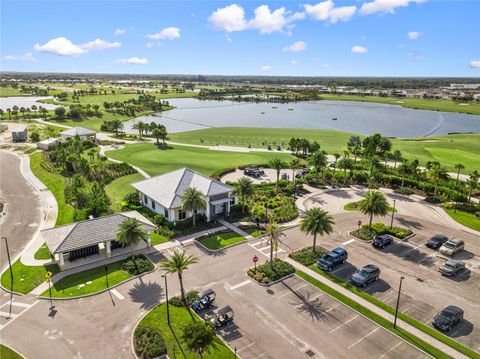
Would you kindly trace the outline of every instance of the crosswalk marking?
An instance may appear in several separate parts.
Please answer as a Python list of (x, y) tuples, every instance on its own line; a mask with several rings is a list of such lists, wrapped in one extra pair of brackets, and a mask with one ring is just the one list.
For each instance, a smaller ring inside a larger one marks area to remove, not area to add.
[(123, 300), (126, 298), (115, 289), (111, 289), (111, 293), (115, 295), (119, 300)]
[(27, 308), (31, 307), (30, 306), (30, 304), (23, 303), (9, 300), (0, 306), (0, 308), (1, 308), (7, 305), (10, 305), (10, 303), (15, 306)]
[(232, 286), (230, 286), (230, 290), (234, 290), (246, 285), (247, 285), (252, 282), (250, 280), (246, 280), (246, 281), (240, 283)]
[(16, 314), (11, 313), (13, 314), (11, 314), (7, 312), (0, 311), (0, 316), (3, 316), (7, 318), (14, 318), (18, 315)]
[[(12, 305), (14, 305), (25, 308), (19, 313), (15, 314), (11, 314), (7, 312), (1, 311), (0, 310), (0, 315), (9, 319), (5, 324), (1, 325), (0, 326), (0, 330), (4, 329), (4, 328), (15, 320), (39, 302), (37, 299), (34, 303), (30, 304), (23, 303), (17, 302), (12, 301)], [(3, 304), (2, 303), (2, 307), (6, 305), (6, 304), (10, 304), (10, 301), (7, 302)]]

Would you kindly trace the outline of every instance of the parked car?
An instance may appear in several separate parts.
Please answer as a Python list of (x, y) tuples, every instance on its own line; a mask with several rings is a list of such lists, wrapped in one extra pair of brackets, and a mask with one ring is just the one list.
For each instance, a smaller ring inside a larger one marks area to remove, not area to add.
[(208, 309), (212, 305), (215, 300), (216, 294), (212, 289), (208, 289), (203, 291), (202, 291), (197, 294), (197, 298), (196, 300), (192, 302), (191, 307), (196, 312), (200, 311), (204, 309)]
[(375, 236), (373, 241), (372, 244), (374, 247), (379, 248), (384, 248), (388, 245), (392, 243), (393, 243), (393, 239), (390, 235), (386, 234), (382, 235), (379, 235)]
[(438, 268), (439, 272), (440, 272), (444, 275), (449, 276), (454, 276), (459, 273), (463, 271), (465, 268), (465, 263), (459, 260), (456, 260), (452, 259), (447, 261), (442, 265), (442, 266)]
[(213, 312), (210, 318), (210, 321), (215, 328), (219, 328), (232, 322), (234, 317), (233, 309), (232, 308), (228, 306), (224, 306), (213, 311)]
[(447, 307), (437, 314), (434, 318), (433, 323), (432, 321), (433, 326), (443, 331), (450, 331), (452, 328), (463, 320), (464, 312), (461, 308), (452, 305)]
[(333, 250), (329, 252), (317, 261), (317, 267), (326, 271), (330, 271), (337, 265), (345, 263), (348, 257), (347, 251), (344, 248), (338, 247)]
[(354, 273), (351, 278), (351, 283), (355, 285), (365, 287), (370, 283), (374, 281), (378, 280), (380, 273), (380, 269), (376, 266), (372, 264), (368, 264)]
[(465, 245), (463, 240), (459, 239), (450, 239), (441, 246), (439, 251), (443, 254), (448, 256), (452, 256), (457, 253), (463, 250)]
[(442, 235), (436, 235), (431, 238), (431, 239), (427, 241), (425, 245), (429, 248), (436, 250), (440, 248), (444, 243), (448, 241), (448, 239), (446, 236)]

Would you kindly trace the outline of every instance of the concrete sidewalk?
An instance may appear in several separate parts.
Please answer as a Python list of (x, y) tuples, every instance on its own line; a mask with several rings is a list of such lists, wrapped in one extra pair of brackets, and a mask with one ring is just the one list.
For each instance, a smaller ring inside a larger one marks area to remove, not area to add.
[[(394, 322), (394, 316), (359, 296), (326, 278), (305, 266), (287, 257), (282, 259), (291, 264), (296, 268), (306, 273), (312, 277), (347, 297), (353, 300), (367, 309), (382, 317), (390, 322)], [(463, 358), (467, 359), (468, 357), (451, 347), (414, 327), (398, 318), (397, 319), (397, 326), (437, 348), (456, 359)]]

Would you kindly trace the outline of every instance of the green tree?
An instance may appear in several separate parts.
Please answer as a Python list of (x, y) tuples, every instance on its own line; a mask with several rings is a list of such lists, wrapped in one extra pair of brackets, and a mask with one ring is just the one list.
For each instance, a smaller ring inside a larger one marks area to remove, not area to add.
[(196, 257), (189, 255), (188, 256), (184, 250), (182, 251), (175, 251), (171, 258), (160, 262), (160, 268), (171, 274), (177, 273), (180, 285), (182, 301), (186, 307), (188, 307), (188, 303), (186, 298), (183, 281), (183, 274), (188, 268), (191, 265), (198, 262), (198, 260)]
[(480, 176), (480, 175), (477, 170), (474, 170), (469, 176), (467, 183), (469, 190), (468, 202), (470, 202), (472, 195), (473, 191), (478, 187), (478, 183)]
[(237, 188), (236, 190), (239, 197), (241, 204), (242, 202), (242, 208), (244, 212), (245, 210), (245, 205), (249, 202), (249, 198), (254, 195), (255, 192), (255, 188), (253, 182), (250, 178), (246, 177), (241, 177), (237, 182)]
[[(109, 198), (103, 187), (99, 183), (95, 181), (92, 185), (89, 194), (88, 206), (90, 213), (93, 217), (97, 217), (108, 214), (109, 210), (109, 207), (111, 203)], [(84, 158), (83, 161), (87, 162)]]
[(433, 196), (436, 197), (437, 192), (439, 183), (448, 179), (449, 177), (447, 172), (445, 168), (441, 166), (438, 162), (432, 164), (426, 174), (427, 179), (431, 181), (434, 185), (434, 192)]
[(456, 181), (458, 185), (459, 179), (460, 171), (466, 167), (463, 164), (459, 163), (458, 164), (454, 164), (456, 165), (454, 166), (457, 171)]
[(397, 164), (398, 162), (402, 161), (403, 158), (401, 152), (399, 150), (395, 150), (391, 156), (391, 158), (394, 162), (394, 171), (396, 170)]
[(134, 129), (138, 130), (139, 134), (140, 141), (142, 138), (143, 133), (146, 128), (147, 124), (141, 121), (137, 121), (133, 126), (133, 130)]
[(215, 331), (212, 324), (207, 321), (195, 321), (188, 324), (183, 328), (182, 338), (187, 345), (189, 349), (197, 354), (201, 357), (207, 347), (211, 344), (214, 339), (216, 335)]
[(333, 229), (334, 222), (332, 216), (328, 212), (323, 210), (320, 208), (310, 208), (302, 215), (300, 223), (300, 230), (308, 235), (313, 235), (313, 251), (316, 252), (316, 241), (317, 235), (322, 236), (326, 234), (330, 235), (332, 233)]
[(165, 144), (165, 140), (167, 136), (167, 132), (165, 126), (163, 125), (159, 125), (152, 129), (152, 134), (154, 138), (155, 136), (157, 143), (157, 147), (159, 144), (159, 139), (162, 139), (163, 144)]
[(54, 111), (55, 115), (58, 117), (56, 118), (63, 119), (66, 113), (66, 109), (64, 107), (60, 106), (61, 107), (57, 107)]
[(117, 136), (118, 136), (118, 132), (124, 128), (123, 122), (118, 119), (114, 119), (110, 121), (110, 125), (111, 127), (114, 131), (116, 135)]
[(338, 153), (334, 153), (334, 159), (335, 157), (334, 166), (334, 174), (335, 174), (337, 167), (337, 163), (339, 159), (342, 156)]
[(32, 133), (31, 131), (30, 138), (32, 142), (38, 142), (40, 139), (40, 135), (37, 131), (33, 131)]
[(195, 227), (196, 211), (205, 209), (206, 205), (205, 201), (203, 198), (203, 194), (197, 189), (193, 187), (188, 187), (184, 193), (181, 199), (181, 203), (182, 209), (186, 212), (192, 212), (192, 217), (193, 227)]
[(116, 241), (125, 246), (131, 246), (132, 254), (132, 261), (134, 258), (134, 253), (135, 247), (141, 240), (147, 242), (147, 234), (141, 224), (137, 219), (133, 218), (128, 218), (123, 221), (120, 225), (116, 234)]
[(317, 171), (318, 172), (322, 172), (324, 167), (327, 165), (327, 155), (325, 151), (321, 151), (319, 150), (315, 152), (308, 158), (308, 163), (313, 166), (314, 166)]
[(359, 136), (351, 136), (348, 141), (347, 144), (348, 151), (353, 154), (355, 158), (354, 159), (355, 165), (357, 161), (357, 156), (361, 154), (362, 144), (361, 140)]
[(89, 156), (90, 160), (90, 162), (94, 163), (94, 157), (95, 157), (97, 152), (96, 151), (93, 147), (92, 149), (91, 149), (87, 151), (87, 155)]
[(275, 157), (269, 161), (269, 166), (274, 169), (276, 170), (276, 193), (280, 192), (279, 191), (279, 186), (278, 182), (279, 182), (280, 173), (281, 169), (285, 168), (286, 166), (285, 162), (280, 159), (281, 158)]
[(379, 191), (374, 190), (370, 190), (365, 198), (359, 202), (359, 209), (362, 214), (369, 215), (369, 227), (371, 228), (372, 224), (373, 216), (384, 216), (388, 214), (389, 206), (386, 197)]
[(300, 161), (298, 158), (294, 158), (289, 162), (289, 166), (292, 170), (292, 182), (295, 186), (295, 179), (296, 169), (297, 171), (300, 167)]
[(281, 227), (273, 220), (271, 220), (267, 225), (265, 229), (265, 232), (267, 236), (270, 246), (270, 265), (273, 270), (273, 257), (274, 247), (279, 245), (278, 244), (282, 238), (287, 236), (282, 232), (282, 231)]

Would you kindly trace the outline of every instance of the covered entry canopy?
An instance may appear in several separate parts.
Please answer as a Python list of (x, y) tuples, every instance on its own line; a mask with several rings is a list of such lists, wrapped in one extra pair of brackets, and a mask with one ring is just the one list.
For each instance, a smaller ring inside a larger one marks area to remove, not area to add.
[(130, 211), (117, 214), (91, 219), (41, 231), (40, 234), (43, 238), (47, 246), (52, 254), (64, 253), (87, 247), (104, 242), (116, 240), (116, 234), (121, 223), (128, 218), (135, 218), (140, 221), (145, 231), (152, 231), (156, 229), (152, 222), (136, 211)]

